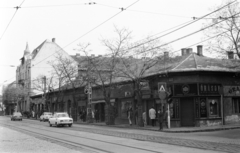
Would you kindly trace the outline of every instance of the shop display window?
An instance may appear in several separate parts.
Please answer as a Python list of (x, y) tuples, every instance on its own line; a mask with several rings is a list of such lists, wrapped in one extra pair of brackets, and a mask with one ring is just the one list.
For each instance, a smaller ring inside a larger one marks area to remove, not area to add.
[(219, 103), (218, 99), (208, 99), (209, 105), (209, 116), (219, 116)]

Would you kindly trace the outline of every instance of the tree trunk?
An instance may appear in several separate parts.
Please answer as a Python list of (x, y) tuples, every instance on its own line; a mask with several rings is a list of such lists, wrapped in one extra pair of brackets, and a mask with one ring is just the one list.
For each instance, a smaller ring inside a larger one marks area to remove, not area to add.
[(144, 126), (142, 114), (143, 114), (142, 105), (138, 105), (138, 126), (143, 127)]
[(115, 125), (115, 121), (116, 113), (115, 107), (110, 104), (107, 104), (106, 102), (105, 109), (105, 119), (106, 125)]

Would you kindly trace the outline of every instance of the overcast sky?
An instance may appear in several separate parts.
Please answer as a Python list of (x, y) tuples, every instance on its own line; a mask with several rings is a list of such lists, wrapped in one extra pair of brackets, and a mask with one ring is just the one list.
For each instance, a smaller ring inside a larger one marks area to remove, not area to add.
[[(1, 72), (0, 79), (0, 89), (4, 83), (9, 83), (15, 80), (15, 75), (16, 67), (10, 67), (10, 65), (17, 66), (20, 64), (20, 59), (23, 55), (27, 41), (31, 52), (46, 39), (56, 38), (56, 43), (63, 48), (68, 53), (72, 55), (76, 53), (75, 49), (78, 43), (91, 43), (92, 53), (97, 55), (106, 53), (100, 43), (100, 38), (108, 38), (110, 39), (114, 37), (114, 25), (120, 28), (126, 28), (132, 31), (134, 40), (139, 40), (152, 35), (158, 34), (157, 37), (163, 34), (162, 32), (187, 22), (193, 21), (192, 17), (200, 17), (211, 12), (210, 8), (222, 4), (222, 0), (97, 0), (93, 1), (81, 0), (0, 0), (0, 59), (0, 68)], [(184, 28), (165, 37), (161, 38), (161, 41), (168, 42), (198, 30), (201, 28), (206, 19), (204, 19)], [(201, 41), (203, 37), (202, 33), (199, 33), (171, 44), (173, 51), (192, 45)], [(119, 8), (127, 8), (129, 6), (131, 6), (122, 12)], [(21, 5), (21, 7), (16, 11), (15, 7)], [(193, 47), (193, 51), (196, 52), (196, 47)]]

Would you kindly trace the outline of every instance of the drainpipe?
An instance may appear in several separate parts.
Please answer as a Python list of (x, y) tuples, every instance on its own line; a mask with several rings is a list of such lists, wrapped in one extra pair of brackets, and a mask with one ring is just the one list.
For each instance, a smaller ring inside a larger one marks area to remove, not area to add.
[(222, 86), (219, 90), (219, 92), (221, 96), (221, 113), (222, 121), (222, 125), (225, 125), (224, 120), (224, 110), (223, 97), (223, 88)]

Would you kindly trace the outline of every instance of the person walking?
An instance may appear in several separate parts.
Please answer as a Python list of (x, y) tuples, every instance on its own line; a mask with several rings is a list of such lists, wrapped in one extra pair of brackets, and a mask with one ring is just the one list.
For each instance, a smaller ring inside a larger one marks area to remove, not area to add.
[(134, 113), (136, 126), (138, 123), (138, 107), (136, 107)]
[(164, 116), (165, 123), (167, 128), (168, 128), (168, 110), (166, 110)]
[(144, 126), (146, 126), (146, 112), (144, 111), (142, 115)]
[(97, 109), (95, 111), (95, 118), (96, 122), (99, 122), (99, 113)]
[(152, 106), (151, 109), (149, 111), (149, 115), (151, 122), (152, 126), (154, 127), (155, 126), (156, 112), (154, 108)]
[(133, 112), (132, 107), (130, 106), (127, 112), (129, 123), (130, 126), (132, 126), (132, 122)]
[(160, 131), (163, 130), (164, 114), (164, 113), (161, 108), (160, 108), (158, 112), (158, 117), (159, 125), (159, 129)]

